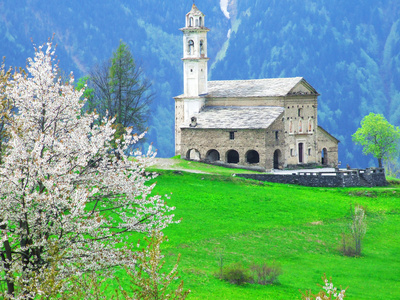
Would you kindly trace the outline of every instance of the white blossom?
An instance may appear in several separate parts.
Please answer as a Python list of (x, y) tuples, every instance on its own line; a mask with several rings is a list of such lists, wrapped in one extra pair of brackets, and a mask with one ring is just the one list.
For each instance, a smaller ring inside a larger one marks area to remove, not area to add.
[(162, 197), (150, 195), (155, 185), (145, 184), (156, 175), (144, 173), (145, 168), (150, 165), (155, 154), (150, 148), (146, 155), (136, 151), (134, 160), (129, 159), (125, 151), (144, 135), (132, 135), (130, 129), (115, 151), (120, 154), (120, 159), (110, 156), (107, 150), (115, 130), (111, 126), (114, 119), (103, 118), (103, 125), (93, 125), (98, 118), (95, 113), (80, 115), (85, 101), (80, 100), (84, 90), (78, 91), (72, 86), (73, 76), (65, 85), (57, 75), (58, 67), (54, 60), (54, 47), (50, 42), (36, 49), (34, 59), (28, 59), (27, 75), (17, 74), (10, 81), (5, 94), (19, 109), (8, 128), (12, 135), (3, 163), (0, 167), (0, 208), (1, 252), (4, 257), (12, 256), (12, 260), (1, 261), (0, 272), (9, 283), (16, 279), (6, 274), (20, 274), (23, 279), (29, 281), (30, 272), (39, 271), (49, 265), (49, 242), (56, 241), (60, 250), (65, 254), (58, 267), (62, 279), (74, 273), (108, 269), (113, 266), (133, 263), (129, 260), (130, 245), (123, 244), (115, 247), (124, 235), (136, 232), (148, 233), (153, 229), (162, 229), (172, 222), (171, 207), (166, 206)]

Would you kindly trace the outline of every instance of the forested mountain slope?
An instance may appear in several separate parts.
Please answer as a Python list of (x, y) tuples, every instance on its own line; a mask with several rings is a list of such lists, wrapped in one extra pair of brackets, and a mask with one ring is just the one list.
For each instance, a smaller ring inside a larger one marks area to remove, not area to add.
[[(263, 0), (225, 0), (220, 1), (202, 0), (195, 3), (206, 15), (206, 24), (211, 30), (209, 34), (210, 79), (243, 79), (273, 77), (302, 76), (320, 92), (319, 124), (340, 139), (340, 160), (353, 166), (365, 166), (370, 163), (371, 158), (362, 157), (360, 149), (356, 149), (351, 141), (351, 134), (355, 132), (362, 117), (370, 112), (382, 113), (395, 125), (400, 125), (400, 3), (396, 0), (340, 0), (330, 1), (308, 0)], [(135, 58), (141, 63), (146, 75), (153, 83), (152, 89), (156, 96), (152, 108), (153, 114), (148, 141), (153, 141), (161, 156), (172, 156), (174, 152), (174, 102), (172, 97), (182, 93), (182, 50), (181, 33), (178, 29), (184, 26), (184, 16), (190, 10), (192, 1), (118, 0), (96, 1), (92, 0), (78, 1), (7, 0), (0, 2), (0, 56), (6, 56), (6, 65), (24, 66), (26, 58), (34, 56), (31, 38), (39, 46), (55, 33), (54, 41), (58, 44), (57, 54), (60, 60), (60, 67), (65, 71), (74, 71), (76, 78), (85, 75), (92, 66), (110, 57), (121, 39), (129, 45)]]

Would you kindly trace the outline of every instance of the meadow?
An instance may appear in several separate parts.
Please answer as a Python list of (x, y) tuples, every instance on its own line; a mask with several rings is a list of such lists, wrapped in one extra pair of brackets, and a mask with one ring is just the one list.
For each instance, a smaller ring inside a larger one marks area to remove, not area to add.
[[(162, 246), (167, 268), (171, 268), (180, 252), (179, 274), (184, 281), (184, 288), (192, 290), (187, 299), (301, 299), (300, 290), (310, 289), (316, 293), (324, 273), (333, 280), (335, 286), (348, 287), (346, 299), (400, 299), (400, 186), (394, 181), (390, 186), (381, 188), (312, 188), (293, 185), (274, 184), (242, 179), (231, 175), (238, 171), (186, 162), (179, 162), (181, 169), (200, 169), (211, 174), (202, 174), (180, 171), (152, 169), (160, 174), (155, 180), (157, 184), (154, 193), (171, 195), (168, 204), (176, 207), (175, 215), (182, 223), (170, 225), (164, 232), (170, 240)], [(253, 262), (274, 261), (281, 263), (283, 271), (278, 284), (268, 285), (247, 284), (238, 286), (219, 280), (214, 274), (218, 272), (221, 256), (225, 265), (241, 261), (246, 267)], [(351, 207), (358, 204), (366, 208), (368, 229), (364, 239), (362, 257), (347, 257), (342, 255), (340, 249), (342, 232), (347, 229)]]

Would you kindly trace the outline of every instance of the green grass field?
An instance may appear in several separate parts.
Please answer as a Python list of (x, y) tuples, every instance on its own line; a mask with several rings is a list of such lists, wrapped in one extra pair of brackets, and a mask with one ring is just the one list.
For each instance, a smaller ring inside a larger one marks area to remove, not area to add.
[[(153, 192), (160, 194), (172, 194), (168, 204), (176, 207), (175, 214), (177, 219), (182, 219), (181, 223), (171, 225), (164, 231), (171, 241), (163, 245), (167, 266), (171, 266), (176, 260), (178, 253), (182, 255), (179, 267), (179, 273), (185, 283), (185, 288), (192, 291), (187, 299), (301, 299), (300, 290), (310, 289), (316, 293), (319, 289), (318, 285), (324, 273), (333, 279), (334, 286), (348, 287), (347, 299), (400, 299), (400, 186), (394, 185), (384, 188), (361, 189), (357, 188), (312, 188), (290, 185), (265, 183), (237, 178), (230, 175), (238, 170), (219, 172), (217, 167), (211, 167), (206, 171), (213, 174), (198, 174), (160, 170), (160, 176), (156, 178), (157, 185)], [(283, 272), (277, 285), (262, 286), (254, 284), (236, 286), (219, 280), (213, 274), (219, 270), (218, 261), (222, 253), (225, 264), (242, 261), (246, 266), (253, 262), (276, 260), (282, 264)], [(348, 222), (350, 205), (360, 204), (367, 208), (367, 216), (368, 228), (363, 243), (362, 257), (345, 257), (339, 251), (341, 233)]]

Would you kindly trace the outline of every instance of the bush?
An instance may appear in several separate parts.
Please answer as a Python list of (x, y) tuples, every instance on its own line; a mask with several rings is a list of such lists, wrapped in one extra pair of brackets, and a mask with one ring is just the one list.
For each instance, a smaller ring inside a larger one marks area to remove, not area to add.
[(366, 219), (366, 215), (365, 213), (366, 209), (356, 204), (354, 211), (351, 207), (350, 216), (350, 223), (348, 224), (349, 234), (342, 233), (342, 237), (340, 250), (343, 255), (348, 256), (361, 256), (362, 245), (362, 241), (366, 233), (367, 228)]
[(278, 278), (282, 273), (282, 269), (281, 264), (275, 261), (274, 260), (271, 264), (265, 263), (257, 264), (253, 264), (250, 268), (253, 274), (253, 282), (261, 285), (272, 284), (273, 284), (278, 282)]
[(221, 280), (222, 279), (236, 285), (242, 285), (247, 282), (251, 282), (252, 279), (247, 268), (246, 270), (242, 264), (243, 263), (233, 263), (223, 268), (222, 276)]
[(355, 245), (354, 240), (352, 236), (343, 232), (341, 242), (340, 249), (339, 249), (341, 253), (345, 256), (352, 257), (356, 256)]
[(221, 268), (220, 272), (214, 274), (221, 279), (237, 285), (242, 285), (245, 283), (254, 283), (262, 285), (273, 284), (278, 282), (278, 278), (282, 273), (282, 269), (281, 264), (274, 261), (269, 264), (265, 262), (260, 264), (253, 263), (250, 268), (245, 268), (242, 263), (234, 263), (227, 266)]

